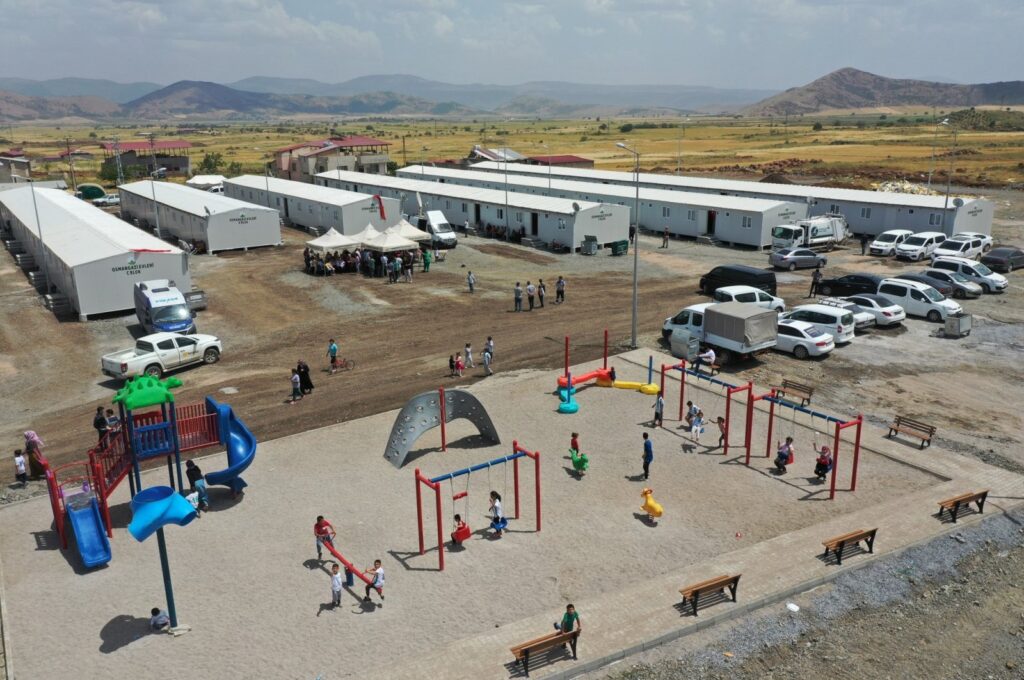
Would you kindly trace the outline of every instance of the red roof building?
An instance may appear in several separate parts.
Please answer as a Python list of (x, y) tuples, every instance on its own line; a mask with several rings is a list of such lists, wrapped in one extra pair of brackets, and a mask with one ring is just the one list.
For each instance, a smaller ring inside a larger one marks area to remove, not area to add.
[[(184, 151), (192, 147), (191, 143), (186, 140), (156, 140), (152, 143), (148, 140), (142, 140), (140, 141), (124, 141), (117, 144), (121, 153), (132, 151), (148, 153), (152, 150), (159, 152)], [(102, 142), (101, 147), (108, 155), (114, 153), (115, 149), (115, 144), (111, 142)]]

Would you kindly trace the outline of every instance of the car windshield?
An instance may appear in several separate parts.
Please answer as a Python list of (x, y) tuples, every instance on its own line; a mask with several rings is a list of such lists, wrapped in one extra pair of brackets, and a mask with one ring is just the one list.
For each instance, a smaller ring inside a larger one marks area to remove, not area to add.
[(940, 293), (933, 288), (927, 286), (923, 292), (931, 301), (938, 302), (942, 301), (944, 298)]
[(972, 265), (976, 272), (982, 276), (987, 276), (993, 273), (988, 267), (983, 264), (979, 263), (975, 263)]
[(771, 233), (774, 238), (785, 239), (792, 238), (793, 232), (794, 230), (788, 227), (776, 226), (778, 227), (773, 228)]
[(439, 234), (451, 233), (453, 228), (447, 223), (441, 223), (434, 226), (435, 231)]
[(187, 305), (180, 304), (155, 309), (153, 313), (153, 321), (156, 323), (163, 323), (187, 320), (191, 318), (191, 313)]
[(876, 239), (877, 242), (885, 243), (892, 242), (896, 240), (896, 235), (889, 233), (884, 233), (879, 235)]
[(922, 237), (913, 236), (907, 239), (904, 243), (904, 245), (913, 246), (920, 246), (924, 244), (926, 239)]

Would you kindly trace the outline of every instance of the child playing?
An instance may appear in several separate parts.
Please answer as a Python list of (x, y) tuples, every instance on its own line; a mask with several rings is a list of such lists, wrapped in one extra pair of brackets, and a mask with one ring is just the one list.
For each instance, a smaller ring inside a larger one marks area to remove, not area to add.
[(450, 355), (449, 359), (449, 363), (450, 377), (456, 377), (456, 364), (454, 355)]
[(793, 437), (786, 437), (785, 442), (778, 447), (777, 454), (774, 464), (779, 474), (785, 474), (787, 471), (787, 466), (793, 463), (794, 459)]
[(718, 416), (716, 421), (720, 434), (718, 445), (720, 447), (724, 446), (725, 441), (726, 437), (726, 422), (724, 417)]
[(314, 534), (316, 542), (316, 547), (318, 560), (322, 559), (322, 548), (323, 544), (327, 544), (333, 547), (333, 539), (337, 534), (330, 522), (326, 521), (324, 516), (317, 516), (316, 522), (314, 526)]
[(465, 364), (467, 367), (474, 368), (475, 364), (473, 359), (471, 343), (466, 343), (464, 351), (465, 355)]
[(334, 564), (332, 567), (331, 581), (332, 601), (332, 606), (336, 607), (341, 605), (341, 595), (343, 588), (343, 579), (338, 564)]
[(663, 415), (665, 402), (660, 390), (653, 405), (654, 411), (654, 418), (653, 423), (654, 427), (663, 427)]
[(363, 602), (367, 603), (370, 602), (370, 595), (371, 589), (376, 590), (383, 602), (384, 598), (383, 589), (385, 581), (384, 571), (382, 565), (381, 560), (377, 559), (374, 563), (373, 567), (364, 571), (365, 574), (373, 574), (373, 582), (365, 587), (365, 594)]
[(826, 444), (819, 448), (814, 444), (814, 451), (819, 454), (815, 464), (814, 473), (818, 480), (824, 481), (831, 470), (833, 466), (833, 460), (831, 450)]
[(691, 422), (690, 434), (694, 442), (699, 442), (699, 438), (703, 431), (704, 419), (705, 417), (702, 410), (698, 409)]
[(451, 538), (451, 545), (454, 547), (462, 542), (461, 535), (468, 531), (469, 527), (461, 518), (460, 514), (454, 514), (454, 531), (450, 534)]
[(455, 357), (455, 369), (457, 377), (463, 377), (465, 365), (461, 356), (461, 353), (457, 353)]
[(576, 432), (572, 432), (571, 436), (570, 445), (570, 449), (574, 450), (578, 452), (580, 449), (578, 440), (579, 434)]
[(300, 375), (297, 369), (292, 369), (290, 380), (292, 388), (292, 392), (291, 397), (288, 403), (293, 405), (297, 400), (301, 400), (303, 396), (301, 389), (301, 380)]
[(492, 490), (489, 494), (489, 498), (491, 526), (495, 531), (495, 535), (498, 539), (502, 536), (502, 532), (505, 525), (505, 521), (503, 516), (501, 496), (497, 492)]
[(205, 478), (199, 466), (192, 460), (186, 461), (186, 475), (191, 487), (192, 491), (196, 492), (198, 501), (198, 506), (200, 510), (205, 511), (209, 510), (209, 502)]
[(27, 465), (21, 448), (14, 451), (14, 463), (16, 470), (16, 480), (24, 488), (27, 484), (28, 479), (27, 470)]

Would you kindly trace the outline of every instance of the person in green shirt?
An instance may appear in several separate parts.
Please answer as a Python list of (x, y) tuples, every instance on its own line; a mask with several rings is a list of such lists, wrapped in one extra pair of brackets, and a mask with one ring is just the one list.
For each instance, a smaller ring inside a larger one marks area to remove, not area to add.
[(432, 258), (430, 250), (424, 250), (422, 258), (423, 264), (422, 272), (429, 272)]
[(571, 632), (575, 629), (578, 633), (582, 633), (582, 628), (580, 618), (573, 604), (567, 604), (565, 612), (560, 622), (554, 622), (554, 628), (560, 632), (564, 633)]

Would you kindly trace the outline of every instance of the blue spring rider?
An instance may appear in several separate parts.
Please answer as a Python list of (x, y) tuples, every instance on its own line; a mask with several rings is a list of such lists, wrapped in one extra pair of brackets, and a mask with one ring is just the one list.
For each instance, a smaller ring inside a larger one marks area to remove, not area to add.
[(557, 409), (559, 413), (568, 414), (573, 414), (578, 412), (579, 408), (579, 403), (573, 398), (577, 388), (573, 387), (572, 376), (570, 373), (567, 377), (567, 386), (563, 388), (558, 388), (558, 395), (561, 402)]

